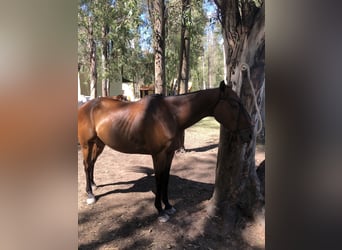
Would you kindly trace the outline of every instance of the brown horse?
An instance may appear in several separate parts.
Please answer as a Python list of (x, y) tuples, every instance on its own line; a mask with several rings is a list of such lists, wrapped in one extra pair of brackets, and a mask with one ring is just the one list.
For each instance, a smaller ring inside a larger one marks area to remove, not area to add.
[[(147, 96), (136, 102), (124, 102), (108, 98), (100, 98), (94, 99), (81, 106), (78, 112), (78, 138), (82, 149), (84, 166), (86, 178), (86, 191), (88, 195), (87, 203), (91, 204), (96, 201), (91, 187), (96, 187), (94, 180), (94, 164), (106, 145), (115, 150), (125, 153), (151, 154), (152, 158), (156, 181), (156, 189), (155, 206), (159, 213), (159, 221), (168, 221), (170, 215), (176, 211), (170, 204), (168, 200), (168, 189), (169, 173), (175, 150), (180, 147), (180, 139), (185, 129), (191, 126), (206, 116), (212, 116), (227, 129), (238, 134), (242, 142), (248, 142), (252, 139), (253, 128), (250, 117), (234, 91), (222, 82), (219, 88), (204, 90), (181, 95), (164, 97), (159, 95)], [(161, 199), (166, 207), (162, 209)]]

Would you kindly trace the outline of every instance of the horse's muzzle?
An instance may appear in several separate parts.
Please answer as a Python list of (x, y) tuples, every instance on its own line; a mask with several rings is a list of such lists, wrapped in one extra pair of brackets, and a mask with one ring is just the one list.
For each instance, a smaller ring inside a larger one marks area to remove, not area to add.
[(248, 129), (243, 129), (238, 131), (241, 141), (244, 143), (248, 143), (252, 140), (253, 134), (253, 129), (251, 128), (246, 128)]

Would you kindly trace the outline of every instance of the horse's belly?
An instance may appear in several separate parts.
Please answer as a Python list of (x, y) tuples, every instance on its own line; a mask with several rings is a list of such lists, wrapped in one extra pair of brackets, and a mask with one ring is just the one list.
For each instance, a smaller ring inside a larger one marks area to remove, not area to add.
[(146, 145), (142, 138), (132, 137), (130, 137), (121, 133), (114, 133), (108, 134), (102, 133), (98, 133), (98, 137), (108, 146), (113, 149), (124, 153), (128, 153), (147, 154), (151, 154), (150, 150)]
[(115, 150), (119, 151), (123, 153), (138, 154), (150, 154), (149, 150), (139, 145), (137, 145), (133, 143), (121, 143), (109, 142), (104, 144)]
[[(143, 129), (135, 123), (135, 128), (132, 124), (120, 122), (112, 123), (107, 123), (103, 122), (97, 126), (96, 131), (97, 135), (105, 144), (113, 149), (124, 153), (145, 154), (155, 154), (169, 147), (171, 144), (172, 139), (160, 132), (159, 134), (155, 132), (157, 130), (147, 130)], [(158, 131), (164, 131), (159, 129)]]

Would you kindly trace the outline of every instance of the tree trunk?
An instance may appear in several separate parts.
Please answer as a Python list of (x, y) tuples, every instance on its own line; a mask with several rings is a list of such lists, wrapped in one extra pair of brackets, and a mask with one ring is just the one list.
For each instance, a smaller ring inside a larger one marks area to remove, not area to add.
[(109, 88), (108, 69), (109, 62), (108, 53), (108, 38), (107, 36), (109, 32), (109, 26), (106, 24), (105, 24), (102, 29), (102, 70), (103, 74), (102, 81), (102, 96), (109, 96)]
[(96, 45), (93, 32), (93, 22), (92, 17), (89, 17), (89, 35), (90, 55), (90, 95), (92, 99), (97, 97), (97, 70), (96, 51)]
[[(255, 97), (260, 103), (265, 76), (264, 75), (264, 49), (265, 45), (264, 26), (264, 4), (256, 16), (255, 12), (259, 8), (251, 8), (251, 12), (246, 12), (244, 8), (244, 4), (250, 5), (250, 2), (244, 1), (242, 5), (242, 17), (238, 8), (238, 1), (233, 0), (225, 1), (215, 1), (215, 2), (221, 11), (224, 42), (227, 76), (226, 82), (233, 87), (240, 97), (242, 102), (247, 110), (250, 114), (253, 121), (256, 125), (258, 121), (254, 101)], [(252, 218), (263, 204), (263, 198), (260, 193), (259, 181), (256, 174), (255, 167), (255, 150), (257, 125), (252, 141), (247, 145), (240, 142), (235, 134), (231, 133), (221, 126), (219, 147), (217, 161), (216, 176), (214, 193), (208, 208), (208, 214), (212, 217), (220, 217), (223, 222), (233, 223), (241, 217)], [(250, 14), (254, 19), (250, 21)], [(251, 81), (255, 92), (250, 85)], [(240, 66), (245, 64), (245, 68)]]
[(179, 87), (178, 92), (179, 94), (183, 94), (188, 92), (189, 71), (190, 67), (190, 29), (191, 17), (190, 0), (182, 0), (182, 22), (180, 52), (180, 64), (178, 78)]
[(207, 51), (208, 55), (207, 60), (207, 66), (208, 70), (207, 74), (207, 88), (211, 88), (212, 84), (212, 57), (211, 59), (212, 54), (212, 50), (211, 45), (212, 36), (211, 32), (213, 31), (208, 31), (207, 38)]
[(153, 0), (149, 5), (153, 10), (149, 12), (153, 15), (152, 16), (154, 32), (154, 42), (155, 64), (155, 94), (161, 94), (166, 95), (165, 68), (165, 5), (164, 0)]
[[(177, 94), (180, 94), (182, 91), (183, 93), (185, 92), (184, 87), (184, 83), (183, 81), (183, 86), (180, 85), (182, 85), (181, 81), (182, 83), (183, 76), (182, 78), (183, 65), (184, 49), (185, 51), (184, 35), (185, 31), (183, 23), (184, 22), (184, 18), (182, 21), (181, 35), (180, 44), (179, 61), (179, 65), (177, 81)], [(182, 7), (182, 16), (183, 14), (183, 5)]]

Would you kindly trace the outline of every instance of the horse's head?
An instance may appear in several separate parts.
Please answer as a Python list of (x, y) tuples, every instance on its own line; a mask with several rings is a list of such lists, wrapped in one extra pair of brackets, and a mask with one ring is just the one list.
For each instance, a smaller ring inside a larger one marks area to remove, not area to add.
[(220, 92), (219, 99), (214, 109), (214, 115), (215, 119), (223, 125), (227, 129), (233, 132), (238, 134), (243, 142), (248, 142), (252, 139), (253, 131), (253, 127), (250, 116), (246, 110), (237, 94), (233, 91), (231, 87), (226, 86), (224, 82), (222, 81), (219, 88)]

